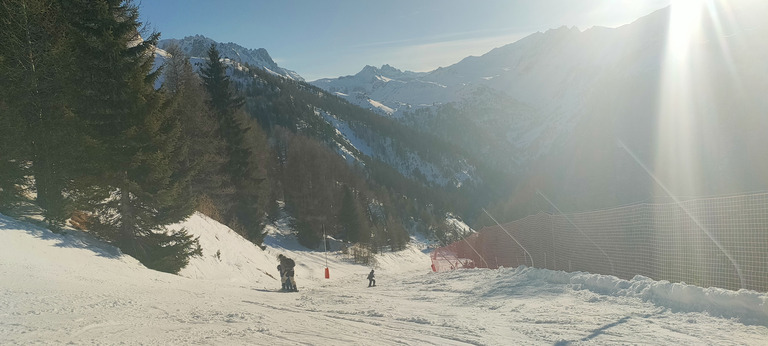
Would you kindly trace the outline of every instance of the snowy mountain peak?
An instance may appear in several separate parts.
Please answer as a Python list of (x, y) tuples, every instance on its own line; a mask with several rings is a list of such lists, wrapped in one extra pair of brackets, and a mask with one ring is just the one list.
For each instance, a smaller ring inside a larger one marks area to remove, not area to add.
[(262, 48), (254, 49), (248, 49), (232, 42), (224, 43), (217, 42), (207, 37), (199, 35), (189, 36), (182, 39), (167, 39), (159, 41), (158, 48), (165, 49), (172, 44), (178, 45), (184, 53), (191, 57), (206, 57), (209, 48), (211, 44), (215, 44), (222, 57), (264, 69), (285, 77), (296, 80), (305, 81), (302, 77), (294, 71), (288, 70), (277, 65), (271, 57), (266, 49)]
[(370, 65), (366, 65), (361, 71), (357, 73), (354, 77), (368, 79), (372, 77), (374, 77), (380, 74), (380, 70), (379, 69), (375, 67)]
[(387, 64), (385, 64), (379, 69), (383, 72), (381, 73), (402, 73), (402, 71), (391, 66)]
[(544, 33), (553, 34), (565, 35), (572, 34), (577, 34), (581, 32), (577, 27), (573, 26), (569, 27), (565, 25), (564, 25), (557, 28), (549, 29)]
[(403, 71), (387, 64), (385, 64), (378, 68), (374, 66), (367, 65), (359, 72), (354, 76), (350, 76), (358, 79), (371, 81), (371, 78), (382, 77), (392, 80), (407, 80), (417, 78), (424, 75), (424, 73), (420, 73), (409, 71)]

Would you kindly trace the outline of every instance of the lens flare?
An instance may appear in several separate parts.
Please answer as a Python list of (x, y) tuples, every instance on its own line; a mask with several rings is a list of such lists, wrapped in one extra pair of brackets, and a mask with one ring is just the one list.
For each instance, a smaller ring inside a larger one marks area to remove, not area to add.
[(703, 1), (693, 0), (680, 0), (672, 3), (667, 35), (666, 50), (663, 60), (662, 71), (659, 89), (657, 120), (657, 146), (655, 167), (657, 175), (678, 195), (697, 195), (701, 182), (698, 173), (701, 168), (696, 158), (700, 156), (697, 140), (701, 122), (697, 119), (700, 103), (698, 99), (705, 87), (696, 82), (700, 77), (695, 53), (696, 45), (701, 26), (701, 16), (704, 6)]
[[(716, 184), (717, 180), (712, 173), (712, 163), (717, 161), (709, 151), (724, 137), (720, 132), (718, 114), (715, 105), (720, 95), (716, 84), (726, 81), (736, 89), (740, 83), (733, 67), (733, 61), (723, 29), (733, 18), (720, 12), (728, 6), (709, 0), (679, 0), (673, 2), (670, 11), (665, 54), (662, 60), (662, 71), (660, 79), (656, 128), (657, 145), (653, 172), (642, 166), (657, 184), (658, 195), (670, 198), (694, 221), (698, 229), (705, 234), (730, 260), (744, 288), (744, 279), (739, 266), (727, 249), (680, 203), (680, 196), (704, 196), (709, 191), (706, 184)], [(681, 239), (678, 248), (682, 249), (691, 245)], [(721, 77), (723, 73), (730, 74), (725, 80)], [(641, 162), (633, 155), (635, 161)]]

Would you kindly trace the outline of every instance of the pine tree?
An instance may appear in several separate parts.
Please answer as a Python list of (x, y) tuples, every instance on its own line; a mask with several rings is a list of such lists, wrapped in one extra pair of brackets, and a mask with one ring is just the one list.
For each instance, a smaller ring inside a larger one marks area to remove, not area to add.
[(268, 199), (272, 196), (268, 179), (267, 170), (269, 163), (269, 158), (272, 154), (268, 147), (267, 136), (257, 124), (255, 120), (251, 119), (242, 110), (237, 113), (242, 123), (248, 124), (244, 140), (244, 148), (248, 155), (245, 174), (239, 181), (235, 181), (237, 189), (236, 196), (238, 200), (236, 205), (235, 214), (237, 218), (246, 228), (246, 237), (260, 246), (265, 236), (263, 229), (263, 223), (266, 218), (266, 211), (269, 204)]
[(68, 216), (69, 201), (63, 197), (71, 176), (76, 154), (71, 148), (76, 146), (76, 135), (73, 122), (67, 107), (65, 92), (70, 64), (65, 43), (67, 25), (58, 3), (40, 0), (5, 0), (0, 5), (0, 15), (2, 26), (0, 37), (0, 70), (2, 77), (0, 84), (0, 124), (0, 135), (4, 152), (0, 164), (0, 205), (19, 200), (24, 192), (22, 186), (30, 187), (36, 194), (36, 201), (43, 210), (43, 214), (51, 229), (58, 230)]
[(24, 87), (23, 81), (31, 69), (26, 62), (29, 56), (24, 48), (27, 36), (28, 20), (22, 7), (25, 3), (5, 1), (0, 4), (0, 40), (0, 72), (0, 147), (2, 151), (0, 155), (0, 208), (8, 209), (21, 200), (23, 193), (23, 186), (30, 184), (24, 177), (30, 175), (25, 168), (25, 164), (31, 155), (30, 149), (25, 140), (27, 136), (25, 122), (20, 103), (14, 101), (21, 100), (30, 101), (28, 97), (31, 93)]
[(183, 160), (184, 140), (181, 135), (180, 120), (165, 108), (161, 92), (154, 89), (153, 83), (160, 71), (152, 72), (154, 46), (159, 36), (156, 32), (143, 41), (139, 35), (138, 10), (128, 1), (109, 0), (93, 1), (80, 0), (64, 2), (63, 8), (73, 27), (71, 43), (75, 55), (75, 68), (77, 93), (74, 98), (73, 107), (82, 124), (82, 131), (86, 138), (83, 150), (87, 155), (82, 164), (76, 195), (81, 207), (94, 215), (91, 231), (104, 239), (113, 243), (151, 268), (175, 273), (185, 265), (190, 256), (201, 254), (198, 242), (184, 231), (167, 231), (164, 226), (185, 219), (193, 211), (188, 186), (193, 172), (179, 168), (179, 162)]
[(225, 144), (220, 134), (217, 120), (206, 99), (206, 92), (202, 85), (202, 81), (181, 49), (176, 44), (165, 49), (171, 56), (163, 66), (164, 82), (162, 89), (170, 96), (168, 103), (169, 110), (180, 119), (182, 130), (182, 137), (187, 139), (187, 145), (181, 148), (184, 152), (180, 165), (182, 170), (190, 170), (194, 175), (189, 185), (190, 192), (195, 200), (196, 209), (221, 222), (226, 222), (221, 216), (221, 209), (228, 210), (231, 206), (214, 205), (211, 200), (224, 201), (225, 197), (232, 194), (232, 189), (227, 189), (231, 184), (227, 176), (223, 174), (223, 167), (226, 162)]
[(389, 244), (392, 251), (400, 251), (405, 249), (405, 245), (409, 242), (410, 237), (408, 233), (399, 220), (395, 219), (392, 215), (388, 215), (387, 220), (387, 230), (389, 238)]
[(368, 227), (368, 223), (363, 210), (354, 196), (354, 193), (351, 188), (345, 186), (338, 217), (343, 236), (347, 241), (354, 242), (368, 242), (370, 231)]
[(220, 118), (220, 122), (225, 116), (231, 116), (245, 103), (241, 97), (237, 97), (230, 83), (230, 79), (226, 72), (227, 68), (223, 62), (219, 52), (214, 44), (211, 44), (208, 51), (208, 60), (205, 66), (201, 67), (201, 73), (206, 89), (210, 95), (209, 101), (211, 108), (215, 110)]
[(214, 44), (208, 49), (208, 60), (205, 66), (200, 71), (207, 91), (210, 97), (207, 101), (217, 117), (222, 138), (226, 140), (228, 159), (226, 170), (235, 181), (240, 180), (246, 176), (249, 154), (244, 146), (244, 137), (247, 129), (242, 122), (238, 113), (244, 102), (242, 98), (236, 96), (226, 72), (226, 68)]
[(209, 105), (217, 117), (220, 134), (226, 144), (227, 161), (224, 166), (223, 175), (227, 177), (231, 183), (232, 192), (230, 196), (220, 196), (216, 203), (226, 207), (223, 208), (227, 224), (239, 233), (258, 245), (263, 242), (264, 236), (262, 223), (265, 218), (266, 197), (270, 196), (268, 185), (261, 184), (267, 177), (265, 165), (267, 161), (268, 147), (266, 143), (266, 135), (260, 130), (255, 122), (248, 118), (242, 108), (244, 101), (236, 93), (230, 83), (226, 68), (214, 44), (208, 50), (208, 61), (201, 71), (203, 82), (209, 97)]

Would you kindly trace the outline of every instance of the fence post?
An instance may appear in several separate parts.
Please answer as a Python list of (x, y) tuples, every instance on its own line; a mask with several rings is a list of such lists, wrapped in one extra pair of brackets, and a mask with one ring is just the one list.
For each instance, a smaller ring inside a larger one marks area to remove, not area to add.
[(549, 220), (551, 236), (552, 236), (553, 261), (553, 270), (557, 270), (556, 261), (557, 252), (556, 251), (556, 241), (554, 225), (554, 219), (551, 214), (546, 214)]

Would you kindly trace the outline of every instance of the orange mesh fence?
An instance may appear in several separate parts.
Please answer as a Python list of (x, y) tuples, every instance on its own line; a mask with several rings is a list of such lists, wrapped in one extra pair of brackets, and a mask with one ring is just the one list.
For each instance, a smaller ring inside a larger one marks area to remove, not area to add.
[(742, 288), (764, 292), (768, 291), (768, 193), (710, 198), (673, 203), (640, 204), (612, 209), (581, 213), (556, 215), (541, 213), (498, 226), (487, 227), (465, 239), (435, 250), (431, 255), (434, 271), (442, 271), (460, 268), (489, 268), (526, 266), (556, 270), (577, 271), (611, 275), (626, 279), (641, 275), (657, 280), (688, 283), (704, 287), (718, 287), (735, 290)]

